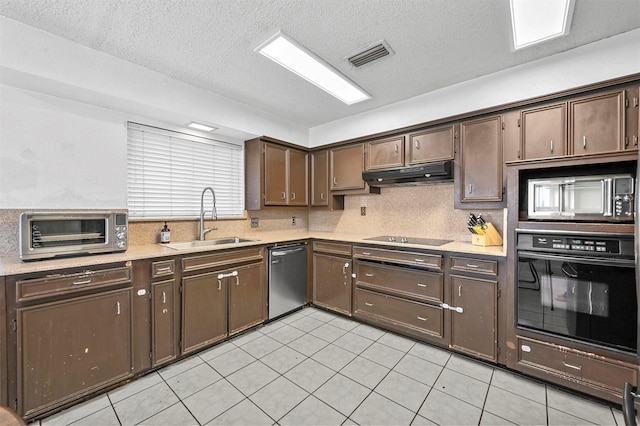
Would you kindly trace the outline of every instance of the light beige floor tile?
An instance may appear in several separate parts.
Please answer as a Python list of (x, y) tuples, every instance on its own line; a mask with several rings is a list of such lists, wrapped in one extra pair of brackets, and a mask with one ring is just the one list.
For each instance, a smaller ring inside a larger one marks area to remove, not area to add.
[(537, 425), (546, 423), (547, 419), (546, 406), (519, 395), (501, 389), (491, 385), (484, 406), (484, 410), (490, 413), (514, 423), (524, 425)]
[(200, 424), (204, 424), (210, 421), (245, 399), (244, 395), (241, 393), (226, 380), (221, 380), (208, 387), (194, 394), (183, 400), (183, 403)]
[(261, 358), (260, 361), (267, 365), (278, 373), (283, 374), (300, 363), (308, 357), (295, 350), (287, 346), (283, 346), (277, 350)]
[(346, 416), (350, 416), (351, 414), (369, 394), (371, 390), (344, 376), (337, 374), (328, 381), (312, 394), (333, 408), (337, 410)]
[(140, 425), (172, 426), (198, 426), (198, 422), (196, 420), (189, 412), (183, 404), (179, 402), (149, 418), (140, 423)]
[(211, 366), (205, 363), (202, 363), (191, 369), (183, 372), (166, 380), (167, 383), (180, 399), (183, 399), (223, 378)]
[(336, 372), (312, 359), (307, 359), (283, 375), (284, 376), (308, 392), (313, 392), (329, 380)]
[(239, 403), (223, 413), (207, 424), (210, 425), (222, 425), (227, 426), (231, 425), (238, 426), (253, 426), (272, 425), (276, 422), (271, 418), (248, 399), (246, 399)]
[(46, 418), (41, 421), (41, 424), (47, 426), (52, 425), (67, 425), (86, 417), (110, 406), (110, 402), (107, 395), (101, 395), (92, 399), (72, 407), (54, 415)]
[(375, 388), (385, 376), (389, 373), (390, 369), (379, 364), (362, 357), (357, 357), (343, 368), (339, 373), (371, 389)]
[(346, 417), (312, 395), (303, 401), (279, 421), (278, 424), (283, 426), (312, 425), (341, 425), (346, 419)]
[(374, 391), (403, 406), (416, 413), (425, 400), (427, 395), (431, 388), (427, 385), (392, 370), (377, 386)]
[(354, 412), (349, 418), (360, 424), (391, 425), (409, 425), (413, 420), (415, 413), (384, 397), (376, 393), (371, 393)]
[(124, 425), (134, 425), (177, 403), (179, 399), (166, 383), (163, 382), (138, 393), (113, 405), (120, 422)]
[(261, 362), (260, 361), (256, 361), (226, 377), (226, 379), (241, 392), (246, 396), (249, 396), (280, 376), (279, 374)]
[(431, 421), (441, 425), (478, 425), (481, 415), (481, 409), (435, 389), (432, 390), (417, 414)]
[(307, 397), (310, 394), (284, 377), (280, 377), (255, 393), (250, 398), (252, 402), (273, 419), (279, 420)]
[(377, 342), (375, 342), (361, 353), (361, 356), (370, 360), (378, 363), (388, 368), (393, 368), (404, 355), (404, 352), (392, 348)]
[(457, 372), (445, 368), (440, 375), (434, 384), (433, 388), (461, 400), (480, 408), (483, 407), (489, 386), (488, 384)]

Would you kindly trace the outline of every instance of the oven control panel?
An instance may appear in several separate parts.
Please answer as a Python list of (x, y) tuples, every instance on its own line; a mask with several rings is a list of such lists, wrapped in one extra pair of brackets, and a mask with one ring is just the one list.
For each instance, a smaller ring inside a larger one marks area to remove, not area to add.
[(595, 252), (616, 254), (620, 252), (620, 243), (618, 240), (586, 238), (565, 237), (551, 236), (539, 236), (533, 235), (533, 248), (541, 248), (588, 252)]

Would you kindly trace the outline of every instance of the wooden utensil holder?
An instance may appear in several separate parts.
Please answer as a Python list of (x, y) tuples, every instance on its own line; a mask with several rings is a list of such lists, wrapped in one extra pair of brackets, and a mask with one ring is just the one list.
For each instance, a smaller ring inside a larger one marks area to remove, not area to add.
[(484, 230), (485, 234), (481, 235), (476, 234), (472, 235), (472, 244), (479, 246), (501, 246), (503, 243), (502, 237), (491, 223), (486, 223), (486, 229)]

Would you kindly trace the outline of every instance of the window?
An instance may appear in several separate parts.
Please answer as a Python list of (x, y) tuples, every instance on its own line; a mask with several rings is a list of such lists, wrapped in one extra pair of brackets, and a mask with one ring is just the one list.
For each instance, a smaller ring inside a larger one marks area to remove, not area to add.
[[(218, 218), (242, 217), (244, 209), (244, 175), (243, 146), (128, 122), (128, 206), (130, 218), (198, 217), (200, 212), (200, 201), (202, 190), (210, 185), (215, 191)], [(205, 206), (211, 206), (211, 194), (205, 194)]]

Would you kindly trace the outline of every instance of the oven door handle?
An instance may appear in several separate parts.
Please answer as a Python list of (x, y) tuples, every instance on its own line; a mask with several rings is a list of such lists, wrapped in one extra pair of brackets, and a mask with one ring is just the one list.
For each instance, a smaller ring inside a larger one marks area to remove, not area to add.
[(587, 263), (602, 266), (609, 266), (632, 267), (636, 266), (634, 260), (620, 259), (604, 259), (596, 257), (582, 256), (571, 256), (563, 255), (545, 254), (537, 252), (523, 251), (518, 250), (517, 253), (517, 259), (524, 258), (543, 260), (552, 260), (564, 262)]

